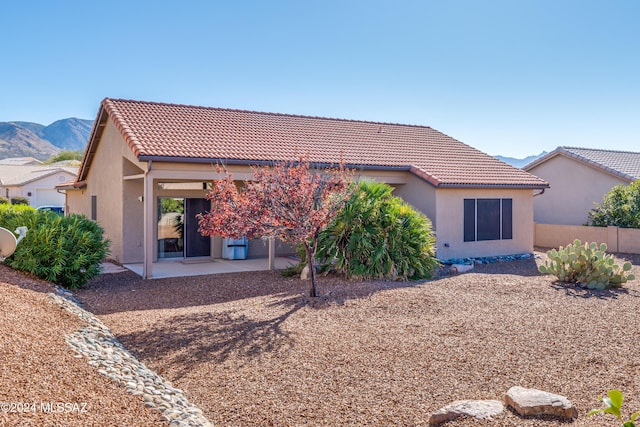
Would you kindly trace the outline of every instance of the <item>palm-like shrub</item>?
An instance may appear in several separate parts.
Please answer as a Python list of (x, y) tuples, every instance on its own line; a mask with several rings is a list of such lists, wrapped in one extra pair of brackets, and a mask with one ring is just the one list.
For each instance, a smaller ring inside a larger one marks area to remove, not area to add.
[(430, 278), (439, 264), (435, 256), (435, 238), (433, 234), (431, 221), (400, 198), (392, 195), (393, 188), (386, 184), (366, 181), (361, 181), (358, 188), (345, 205), (341, 212), (320, 234), (318, 245), (318, 259), (325, 268), (329, 267), (348, 277), (400, 280)]
[(48, 211), (36, 211), (32, 209), (18, 209), (14, 206), (10, 209), (0, 209), (0, 226), (12, 231), (21, 226), (26, 226), (28, 230), (26, 236), (18, 245), (14, 254), (6, 259), (5, 263), (18, 270), (26, 271), (44, 279), (68, 288), (76, 288), (84, 285), (100, 272), (101, 263), (108, 253), (108, 241), (103, 238), (103, 231), (97, 223), (79, 215), (64, 216)]

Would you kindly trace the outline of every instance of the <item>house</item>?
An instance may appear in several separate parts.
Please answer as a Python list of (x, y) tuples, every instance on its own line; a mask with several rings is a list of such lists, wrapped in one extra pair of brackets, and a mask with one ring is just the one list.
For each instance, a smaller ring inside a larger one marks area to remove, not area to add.
[[(335, 165), (342, 160), (362, 177), (385, 182), (395, 187), (395, 193), (426, 214), (431, 220), (437, 233), (437, 254), (441, 259), (526, 253), (533, 251), (533, 195), (549, 186), (546, 181), (513, 167), (429, 127), (158, 103), (106, 98), (101, 103), (75, 183), (67, 191), (67, 205), (70, 212), (83, 213), (101, 223), (111, 243), (112, 257), (124, 263), (143, 262), (143, 277), (152, 277), (152, 263), (158, 259), (192, 257), (221, 257), (222, 239), (199, 236), (195, 214), (216, 207), (203, 199), (211, 180), (220, 178), (215, 165), (224, 164), (237, 180), (251, 179), (251, 166), (293, 160), (303, 156), (316, 165)], [(261, 240), (249, 242), (249, 257), (267, 253), (267, 246)]]
[(534, 201), (534, 222), (542, 224), (581, 225), (587, 223), (589, 211), (595, 207), (595, 203), (602, 203), (604, 196), (617, 184), (627, 185), (640, 178), (640, 153), (634, 152), (572, 147), (559, 147), (553, 151), (525, 166), (523, 170), (540, 177), (550, 183), (551, 188), (546, 191), (543, 197), (536, 197)]
[(5, 165), (31, 166), (42, 165), (43, 162), (32, 157), (16, 157), (10, 158), (0, 159), (0, 166)]
[(79, 167), (49, 166), (30, 166), (10, 165), (2, 164), (0, 167), (0, 195), (9, 198), (19, 196), (28, 197), (31, 206), (35, 207), (46, 206), (64, 206), (65, 201), (65, 197), (64, 193), (58, 192), (56, 186), (64, 182), (75, 179)]

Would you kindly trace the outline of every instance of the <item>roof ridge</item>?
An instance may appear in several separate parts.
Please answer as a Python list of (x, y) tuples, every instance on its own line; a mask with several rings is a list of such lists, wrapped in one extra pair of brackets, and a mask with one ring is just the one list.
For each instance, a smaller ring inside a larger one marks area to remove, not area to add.
[(394, 122), (374, 121), (353, 119), (349, 119), (325, 116), (319, 116), (288, 113), (282, 113), (234, 108), (215, 107), (207, 106), (201, 106), (190, 104), (137, 100), (120, 98), (107, 98), (102, 101), (111, 101), (163, 106), (191, 108), (202, 110), (226, 111), (233, 112), (257, 114), (284, 117), (316, 119), (345, 122), (350, 122), (372, 124), (422, 128), (429, 129), (438, 131), (430, 126)]
[(595, 148), (583, 147), (563, 146), (559, 146), (558, 149), (571, 150), (585, 150), (603, 152), (619, 153), (632, 154), (640, 154), (640, 152), (624, 150), (615, 150), (609, 149)]

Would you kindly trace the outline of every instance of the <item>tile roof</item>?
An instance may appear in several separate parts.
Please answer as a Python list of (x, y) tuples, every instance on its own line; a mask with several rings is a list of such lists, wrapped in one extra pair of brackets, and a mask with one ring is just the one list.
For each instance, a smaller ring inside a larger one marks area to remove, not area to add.
[(536, 166), (558, 155), (564, 155), (584, 162), (610, 173), (621, 177), (630, 181), (634, 181), (640, 179), (640, 152), (621, 151), (562, 146), (522, 168), (525, 170), (530, 170)]
[[(429, 127), (249, 111), (115, 99), (104, 99), (89, 142), (88, 153), (96, 148), (91, 146), (100, 135), (98, 121), (102, 120), (101, 111), (107, 113), (139, 160), (192, 161), (231, 161), (248, 163), (295, 160), (303, 155), (314, 163), (338, 163), (342, 159), (346, 164), (363, 168), (396, 168), (410, 171), (436, 186), (461, 187), (516, 187), (541, 188), (549, 186), (545, 181), (499, 160)], [(86, 154), (79, 180), (86, 176), (85, 168), (90, 166), (91, 154)]]
[(38, 166), (4, 165), (0, 165), (0, 185), (5, 186), (21, 186), (40, 179), (62, 172), (69, 174), (69, 177), (75, 177), (78, 171), (78, 167), (42, 166)]

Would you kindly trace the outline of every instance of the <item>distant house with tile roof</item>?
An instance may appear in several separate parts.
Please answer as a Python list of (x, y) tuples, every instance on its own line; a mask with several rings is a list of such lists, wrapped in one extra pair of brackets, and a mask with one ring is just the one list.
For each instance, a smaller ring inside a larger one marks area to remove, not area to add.
[(12, 158), (8, 158), (0, 159), (0, 166), (3, 165), (30, 166), (43, 165), (43, 162), (32, 157), (14, 157)]
[(28, 198), (31, 206), (35, 207), (46, 206), (64, 206), (65, 202), (65, 195), (56, 190), (56, 186), (66, 181), (75, 180), (78, 169), (77, 167), (49, 166), (44, 165), (32, 166), (24, 166), (12, 164), (0, 164), (0, 195), (9, 198), (20, 196)]
[(584, 225), (588, 219), (588, 212), (595, 207), (595, 203), (601, 203), (605, 195), (617, 184), (627, 185), (640, 178), (640, 153), (636, 152), (562, 146), (525, 166), (524, 170), (542, 178), (549, 183), (550, 187), (542, 197), (536, 197), (534, 204), (534, 219), (536, 223), (570, 225)]
[[(437, 233), (437, 251), (440, 259), (514, 254), (533, 251), (533, 194), (549, 186), (546, 181), (507, 164), (429, 127), (158, 103), (106, 98), (101, 103), (76, 181), (67, 192), (68, 211), (83, 213), (100, 222), (112, 243), (112, 256), (123, 263), (144, 262), (144, 277), (152, 277), (152, 263), (160, 258), (221, 257), (221, 240), (204, 238), (197, 233), (196, 213), (215, 208), (203, 200), (208, 182), (219, 177), (214, 166), (223, 163), (237, 180), (251, 179), (251, 166), (298, 159), (302, 156), (317, 166), (334, 165), (343, 161), (364, 177), (388, 183), (396, 188), (394, 192), (423, 212), (432, 220)], [(179, 236), (167, 226), (179, 213), (184, 220)], [(258, 241), (249, 244), (249, 257), (264, 252), (265, 243)], [(178, 212), (169, 212), (179, 202)]]

